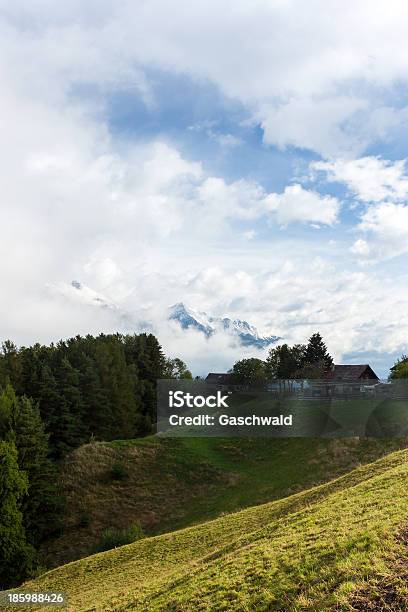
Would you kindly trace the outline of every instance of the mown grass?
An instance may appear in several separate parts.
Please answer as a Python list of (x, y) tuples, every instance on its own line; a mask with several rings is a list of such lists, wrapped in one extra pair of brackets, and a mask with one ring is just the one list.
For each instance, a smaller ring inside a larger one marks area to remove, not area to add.
[(274, 502), (248, 509), (182, 530), (145, 539), (130, 545), (69, 564), (52, 571), (25, 585), (25, 589), (64, 591), (70, 595), (70, 610), (235, 610), (239, 611), (266, 610), (352, 610), (353, 596), (363, 590), (367, 602), (385, 576), (391, 578), (400, 601), (408, 602), (406, 584), (398, 576), (396, 560), (406, 554), (404, 546), (395, 536), (408, 517), (408, 450), (393, 453), (371, 464), (362, 466), (331, 482)]
[[(63, 492), (67, 500), (67, 511), (64, 531), (57, 539), (47, 542), (42, 551), (45, 566), (51, 567), (92, 554), (105, 529), (124, 530), (136, 522), (140, 523), (146, 535), (154, 535), (190, 525), (250, 506), (281, 498), (334, 478), (361, 464), (372, 461), (388, 452), (408, 445), (406, 440), (349, 439), (345, 440), (303, 439), (223, 439), (205, 438), (163, 439), (153, 437), (142, 439), (88, 444), (75, 451), (64, 464), (61, 475)], [(118, 468), (124, 477), (116, 478)]]

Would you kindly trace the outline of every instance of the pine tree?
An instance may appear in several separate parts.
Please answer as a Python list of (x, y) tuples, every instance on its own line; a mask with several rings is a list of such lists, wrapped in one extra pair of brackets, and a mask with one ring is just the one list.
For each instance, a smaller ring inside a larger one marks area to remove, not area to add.
[(89, 438), (89, 433), (84, 422), (84, 407), (80, 389), (80, 374), (71, 364), (67, 357), (63, 357), (56, 371), (56, 376), (60, 394), (63, 399), (73, 423), (75, 432), (75, 446), (79, 446)]
[(316, 332), (309, 339), (308, 344), (306, 347), (304, 359), (304, 366), (321, 367), (323, 373), (329, 371), (333, 365), (333, 360), (329, 353), (320, 333)]
[(18, 584), (28, 576), (32, 568), (34, 554), (34, 550), (27, 542), (23, 522), (23, 517), (20, 506), (21, 499), (27, 490), (27, 477), (19, 468), (17, 458), (17, 450), (13, 442), (0, 441), (0, 589), (8, 588)]
[(15, 344), (9, 340), (7, 340), (2, 343), (1, 351), (3, 359), (3, 368), (8, 379), (15, 389), (21, 389), (22, 384), (22, 380), (21, 359), (20, 361), (18, 350)]
[(48, 457), (49, 453), (48, 436), (45, 432), (38, 408), (29, 398), (17, 398), (12, 387), (8, 385), (0, 394), (0, 438), (15, 443), (17, 449), (19, 467), (26, 475), (28, 479), (28, 487), (27, 492), (22, 499), (22, 509), (25, 529), (30, 543), (36, 546), (49, 534), (55, 531), (59, 525), (59, 516), (62, 511), (62, 500), (57, 491), (56, 478), (56, 468)]
[(4, 389), (4, 390), (0, 388), (0, 440), (8, 440), (13, 439), (11, 432), (12, 432), (12, 423), (14, 407), (15, 400), (16, 400), (14, 391), (11, 385), (7, 384)]
[(13, 421), (19, 466), (28, 476), (28, 490), (22, 501), (22, 509), (26, 534), (31, 544), (37, 546), (48, 536), (59, 530), (60, 526), (60, 518), (63, 507), (63, 501), (58, 493), (56, 468), (49, 458), (48, 436), (45, 431), (38, 408), (32, 401), (27, 398), (16, 399)]
[(77, 439), (75, 428), (75, 417), (70, 412), (66, 400), (59, 390), (54, 376), (49, 366), (47, 365), (42, 368), (41, 374), (39, 403), (41, 415), (50, 434), (50, 444), (53, 457), (60, 458), (67, 452), (76, 446)]
[(103, 388), (98, 370), (94, 361), (91, 357), (84, 355), (81, 370), (81, 390), (84, 407), (84, 419), (90, 435), (101, 439), (109, 439), (114, 421), (109, 400)]

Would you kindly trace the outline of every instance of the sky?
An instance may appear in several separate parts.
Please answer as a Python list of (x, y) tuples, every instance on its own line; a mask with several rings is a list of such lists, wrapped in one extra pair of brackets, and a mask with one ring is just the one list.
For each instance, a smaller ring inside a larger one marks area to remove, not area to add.
[[(266, 355), (235, 346), (227, 336), (207, 339), (194, 332), (183, 333), (166, 319), (166, 309), (177, 301), (212, 315), (246, 319), (264, 333), (278, 335), (288, 343), (302, 342), (319, 330), (336, 362), (369, 363), (384, 377), (397, 357), (408, 350), (408, 165), (407, 161), (408, 113), (408, 5), (404, 0), (311, 1), (291, 0), (182, 1), (68, 0), (60, 4), (46, 0), (0, 0), (0, 230), (0, 339), (12, 338), (18, 345), (54, 341), (77, 334), (154, 329), (167, 354), (184, 358), (195, 374), (227, 369), (240, 357)], [(73, 279), (81, 284), (82, 290), (72, 286)]]

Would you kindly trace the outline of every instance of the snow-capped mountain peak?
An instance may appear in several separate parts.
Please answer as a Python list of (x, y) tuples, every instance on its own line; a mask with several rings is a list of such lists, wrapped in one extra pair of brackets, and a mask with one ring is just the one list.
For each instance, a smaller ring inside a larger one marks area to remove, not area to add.
[(181, 302), (170, 307), (168, 319), (177, 321), (183, 329), (194, 328), (203, 333), (208, 337), (214, 333), (214, 330), (210, 324), (210, 321), (206, 313), (200, 312), (187, 307)]
[(265, 348), (280, 339), (276, 335), (264, 336), (260, 335), (255, 327), (246, 321), (224, 317), (213, 317), (204, 312), (197, 311), (185, 306), (183, 303), (177, 303), (169, 308), (169, 320), (176, 321), (182, 329), (195, 329), (200, 332), (209, 337), (217, 333), (224, 332), (238, 339), (241, 344), (245, 346), (253, 346), (259, 348)]

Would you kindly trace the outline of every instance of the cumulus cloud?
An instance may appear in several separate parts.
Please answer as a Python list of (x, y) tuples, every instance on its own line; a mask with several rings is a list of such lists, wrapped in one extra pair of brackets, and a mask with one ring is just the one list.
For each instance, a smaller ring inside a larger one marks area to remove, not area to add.
[(358, 238), (351, 247), (351, 252), (368, 261), (373, 262), (398, 256), (408, 251), (408, 177), (406, 171), (406, 160), (391, 161), (378, 157), (369, 156), (353, 160), (336, 159), (338, 160), (315, 162), (311, 164), (312, 172), (324, 172), (328, 181), (344, 183), (356, 201), (363, 205), (363, 210), (359, 214), (359, 222), (355, 229), (363, 233), (365, 238)]
[(312, 170), (324, 172), (328, 181), (344, 183), (355, 197), (362, 202), (380, 202), (384, 200), (390, 200), (399, 202), (408, 199), (408, 177), (406, 173), (406, 160), (391, 161), (378, 157), (368, 156), (362, 158), (351, 160), (338, 159), (330, 161), (311, 163)]
[(367, 106), (366, 101), (352, 97), (337, 96), (323, 99), (297, 97), (291, 98), (284, 104), (280, 103), (275, 106), (271, 104), (264, 104), (258, 114), (264, 133), (264, 141), (269, 144), (275, 144), (284, 149), (290, 146), (309, 149), (317, 152), (324, 157), (330, 157), (340, 152), (353, 155), (364, 149), (365, 140), (358, 130), (345, 130), (345, 122)]
[(295, 221), (314, 224), (333, 225), (337, 220), (340, 208), (340, 203), (336, 198), (328, 196), (322, 196), (316, 192), (307, 190), (298, 184), (286, 187), (283, 193), (279, 194), (269, 194), (266, 199), (266, 205), (267, 209), (274, 212), (279, 223), (285, 225)]
[[(239, 316), (255, 322), (265, 331), (279, 335), (289, 342), (304, 342), (317, 328), (323, 334), (336, 358), (340, 360), (345, 353), (356, 351), (392, 352), (405, 350), (407, 343), (408, 325), (394, 314), (407, 305), (404, 279), (390, 279), (383, 275), (341, 269), (331, 262), (321, 257), (306, 261), (297, 257), (289, 259), (274, 270), (263, 270), (248, 277), (241, 271), (242, 279), (237, 271), (233, 276), (227, 269), (203, 270), (199, 276), (201, 298), (208, 309), (216, 310), (219, 306), (217, 290), (223, 288), (223, 308), (231, 313), (239, 311)], [(238, 286), (242, 287), (239, 293), (241, 300), (236, 300)]]
[(255, 121), (260, 121), (265, 131), (265, 141), (283, 147), (292, 146), (311, 149), (325, 156), (340, 154), (354, 155), (379, 138), (387, 138), (407, 104), (396, 93), (407, 78), (408, 57), (405, 51), (408, 8), (404, 0), (379, 1), (362, 0), (352, 7), (337, 1), (323, 7), (321, 0), (313, 0), (307, 3), (297, 0), (280, 2), (237, 0), (223, 13), (215, 0), (190, 3), (178, 0), (170, 4), (164, 0), (149, 0), (145, 2), (88, 2), (86, 7), (77, 1), (66, 3), (64, 8), (49, 5), (49, 0), (17, 1), (1, 10), (6, 21), (2, 39), (8, 42), (16, 31), (20, 37), (20, 47), (13, 50), (14, 60), (23, 63), (24, 76), (30, 78), (40, 63), (42, 70), (37, 72), (34, 88), (38, 93), (45, 85), (57, 98), (78, 83), (93, 83), (104, 88), (124, 86), (138, 90), (149, 105), (154, 103), (154, 90), (145, 72), (157, 68), (215, 84), (225, 95), (240, 101)]
[[(326, 335), (333, 351), (364, 350), (400, 350), (406, 329), (395, 323), (406, 302), (400, 279), (385, 281), (381, 274), (349, 272), (343, 236), (336, 236), (336, 254), (329, 244), (289, 233), (292, 224), (333, 227), (339, 219), (340, 201), (296, 184), (270, 192), (252, 177), (229, 178), (209, 172), (162, 136), (141, 142), (117, 142), (110, 132), (104, 102), (114, 91), (135, 91), (148, 108), (159, 104), (150, 72), (188, 75), (192, 80), (215, 85), (223, 94), (239, 102), (253, 122), (263, 125), (265, 144), (312, 149), (331, 160), (314, 170), (325, 171), (330, 180), (344, 181), (357, 199), (371, 205), (362, 211), (354, 253), (369, 255), (378, 240), (384, 256), (397, 243), (401, 253), (407, 240), (405, 198), (407, 188), (403, 161), (394, 163), (371, 157), (354, 161), (350, 158), (372, 141), (389, 135), (404, 115), (404, 110), (393, 106), (395, 87), (406, 80), (408, 58), (405, 52), (408, 8), (405, 2), (373, 3), (367, 0), (349, 7), (335, 1), (322, 9), (321, 1), (255, 2), (236, 0), (227, 12), (220, 13), (219, 3), (152, 0), (143, 3), (102, 1), (51, 3), (47, 0), (17, 1), (1, 7), (0, 52), (2, 146), (0, 150), (2, 209), (1, 272), (0, 335), (23, 343), (54, 340), (71, 334), (129, 329), (139, 321), (154, 322), (168, 351), (180, 354), (197, 365), (205, 358), (214, 367), (227, 367), (243, 351), (220, 340), (216, 346), (192, 335), (186, 338), (162, 324), (164, 307), (181, 299), (217, 315), (226, 313), (239, 316), (290, 341), (303, 341), (318, 328)], [(212, 133), (223, 149), (239, 146), (236, 135)], [(90, 286), (87, 303), (77, 299), (73, 278)], [(289, 226), (289, 230), (271, 232), (266, 238), (259, 238), (268, 227)]]
[(364, 240), (357, 241), (354, 246), (358, 253), (364, 256), (372, 256), (374, 260), (384, 258), (389, 258), (408, 253), (408, 206), (400, 204), (392, 203), (388, 202), (374, 205), (366, 210), (361, 217), (361, 221), (358, 227), (361, 231), (366, 233), (370, 236), (372, 243), (371, 247)]
[[(214, 315), (241, 318), (257, 325), (260, 332), (279, 335), (288, 343), (304, 342), (317, 330), (321, 331), (335, 360), (341, 361), (345, 354), (352, 352), (365, 354), (370, 351), (374, 354), (402, 352), (407, 349), (408, 324), (394, 315), (406, 306), (405, 283), (400, 279), (392, 279), (366, 272), (345, 271), (319, 255), (308, 262), (300, 256), (288, 259), (280, 265), (249, 274), (245, 269), (228, 269), (225, 265), (202, 268), (199, 272), (180, 279), (177, 270), (168, 270), (160, 285), (156, 284), (151, 293), (154, 298), (154, 308), (141, 308), (137, 290), (120, 307), (109, 302), (107, 297), (85, 287), (81, 293), (74, 287), (59, 287), (61, 294), (70, 300), (73, 309), (80, 299), (88, 313), (93, 311), (100, 325), (104, 322), (103, 318), (109, 311), (112, 326), (123, 331), (135, 330), (147, 320), (158, 335), (168, 354), (180, 356), (189, 363), (195, 374), (203, 374), (217, 367), (221, 370), (227, 369), (239, 358), (249, 356), (266, 357), (266, 351), (240, 347), (230, 337), (220, 334), (208, 339), (194, 330), (183, 331), (177, 324), (166, 322), (166, 307), (169, 299), (174, 297), (184, 284), (183, 297), (188, 303)], [(387, 369), (384, 359), (382, 374)], [(159, 297), (165, 291), (166, 299)]]

